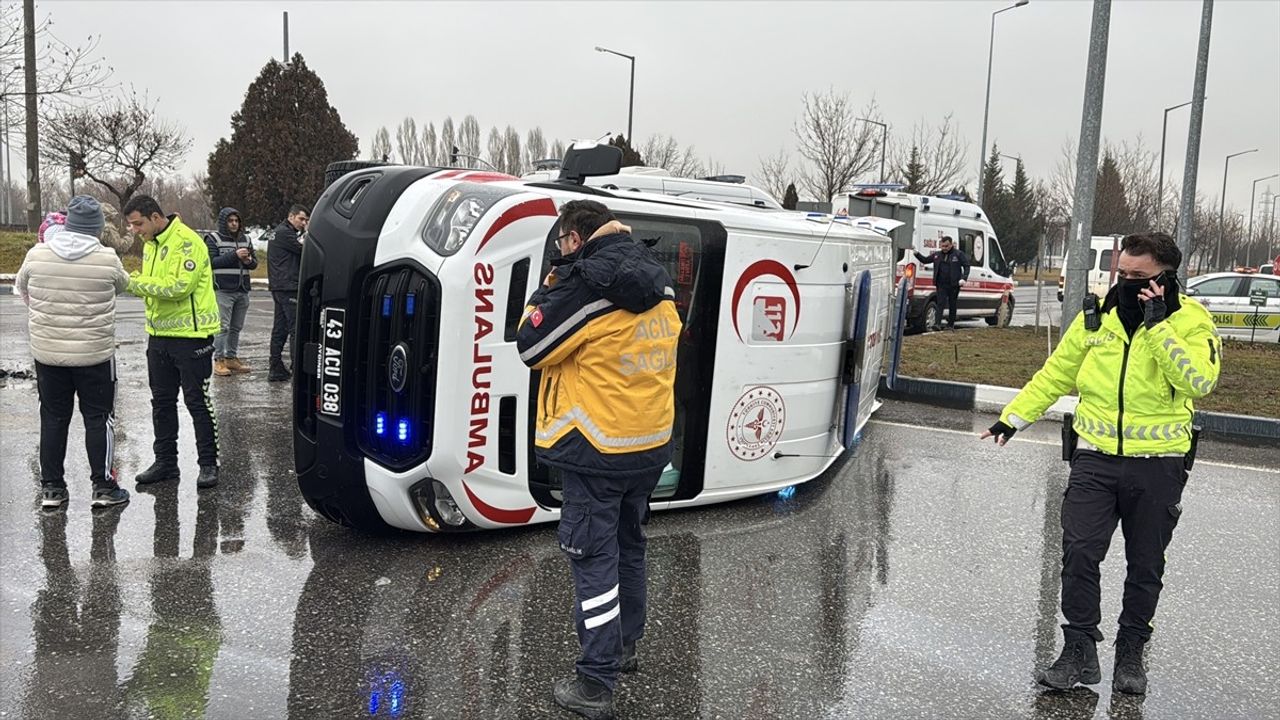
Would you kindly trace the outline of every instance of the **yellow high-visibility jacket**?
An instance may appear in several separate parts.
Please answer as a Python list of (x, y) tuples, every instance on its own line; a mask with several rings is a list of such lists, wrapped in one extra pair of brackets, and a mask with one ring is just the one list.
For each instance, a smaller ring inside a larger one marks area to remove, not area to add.
[(1035, 421), (1062, 396), (1077, 387), (1080, 399), (1073, 424), (1082, 439), (1107, 454), (1130, 456), (1186, 453), (1190, 449), (1193, 401), (1208, 394), (1218, 381), (1222, 357), (1221, 340), (1209, 313), (1191, 297), (1179, 296), (1179, 307), (1151, 329), (1141, 325), (1130, 338), (1114, 308), (1104, 311), (1100, 329), (1092, 332), (1084, 328), (1083, 313), (1077, 316), (1051, 357), (1001, 414), (1001, 421), (1020, 430)]
[(142, 271), (131, 274), (128, 289), (129, 293), (145, 298), (146, 331), (149, 335), (161, 337), (206, 338), (216, 335), (220, 328), (220, 317), (209, 253), (203, 238), (184, 224), (174, 215), (164, 231), (144, 244)]

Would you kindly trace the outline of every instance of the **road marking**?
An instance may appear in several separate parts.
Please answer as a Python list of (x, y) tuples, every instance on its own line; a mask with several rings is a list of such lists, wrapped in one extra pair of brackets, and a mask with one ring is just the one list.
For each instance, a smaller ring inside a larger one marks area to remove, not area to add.
[[(939, 428), (914, 424), (872, 419), (867, 423), (897, 427), (970, 436), (976, 438), (974, 431), (967, 431), (944, 428)], [(1205, 465), (1230, 469), (1260, 472), (1274, 474), (1280, 474), (1279, 469), (1198, 459), (1196, 465)], [(1026, 438), (1020, 438), (1016, 437), (1008, 442), (1061, 447), (1061, 443), (1052, 441)]]

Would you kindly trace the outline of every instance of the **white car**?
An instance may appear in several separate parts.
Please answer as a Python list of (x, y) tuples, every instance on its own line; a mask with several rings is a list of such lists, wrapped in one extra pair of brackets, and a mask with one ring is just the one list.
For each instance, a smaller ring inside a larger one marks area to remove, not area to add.
[(1189, 279), (1186, 293), (1199, 301), (1209, 310), (1221, 334), (1225, 337), (1255, 341), (1280, 342), (1280, 276), (1254, 273), (1222, 272), (1203, 275)]

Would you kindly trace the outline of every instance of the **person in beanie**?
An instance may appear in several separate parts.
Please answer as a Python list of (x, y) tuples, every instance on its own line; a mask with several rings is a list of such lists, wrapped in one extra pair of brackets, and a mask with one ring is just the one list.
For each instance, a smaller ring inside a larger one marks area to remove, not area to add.
[[(276, 228), (268, 247), (268, 275), (275, 311), (270, 343), (270, 354), (268, 382), (288, 381), (292, 373), (283, 361), (283, 352), (293, 333), (296, 320), (297, 298), (300, 264), (303, 245), (301, 235), (306, 229), (309, 218), (307, 209), (300, 205), (290, 207), (286, 220)], [(290, 363), (294, 357), (290, 346)]]
[(238, 359), (239, 338), (244, 325), (249, 303), (251, 280), (250, 272), (259, 266), (253, 247), (243, 232), (241, 219), (237, 209), (226, 207), (219, 212), (217, 232), (205, 234), (205, 241), (210, 255), (214, 276), (221, 323), (219, 332), (214, 341), (214, 375), (227, 377), (233, 373), (248, 373), (252, 370)]
[(55, 232), (64, 229), (66, 218), (65, 213), (57, 212), (49, 212), (45, 217), (38, 229), (37, 234), (37, 243), (44, 243), (50, 228), (54, 228)]
[(141, 194), (130, 200), (121, 211), (132, 231), (144, 240), (142, 272), (131, 274), (128, 291), (145, 299), (149, 385), (151, 389), (155, 461), (135, 479), (139, 485), (179, 480), (177, 402), (179, 390), (192, 417), (200, 467), (196, 488), (211, 488), (218, 484), (218, 441), (217, 422), (208, 389), (212, 368), (213, 338), (220, 329), (220, 315), (215, 294), (209, 253), (203, 239), (174, 215), (166, 216), (153, 198)]
[(85, 195), (71, 199), (61, 231), (46, 234), (45, 241), (30, 248), (15, 280), (15, 294), (20, 295), (29, 308), (29, 346), (35, 362), (40, 408), (40, 470), (43, 508), (57, 509), (69, 501), (64, 466), (69, 425), (77, 399), (85, 427), (85, 443), (93, 488), (91, 504), (97, 508), (129, 502), (129, 493), (118, 485), (113, 465), (115, 380), (115, 296), (125, 291), (129, 280), (116, 253), (98, 241), (105, 223), (98, 201)]
[[(564, 504), (558, 530), (559, 545), (570, 565), (575, 587), (574, 619), (581, 650), (574, 676), (554, 683), (553, 698), (558, 705), (589, 718), (613, 718), (613, 692), (619, 674), (638, 669), (637, 642), (643, 635), (646, 613), (645, 525), (649, 517), (649, 499), (672, 455), (677, 347), (681, 328), (671, 279), (650, 250), (630, 236), (630, 229), (620, 224), (605, 205), (589, 199), (564, 203), (557, 228), (560, 257), (553, 262), (554, 270), (529, 300), (515, 340), (522, 362), (541, 373), (535, 440), (537, 460), (561, 471)], [(642, 368), (626, 358), (658, 358)]]

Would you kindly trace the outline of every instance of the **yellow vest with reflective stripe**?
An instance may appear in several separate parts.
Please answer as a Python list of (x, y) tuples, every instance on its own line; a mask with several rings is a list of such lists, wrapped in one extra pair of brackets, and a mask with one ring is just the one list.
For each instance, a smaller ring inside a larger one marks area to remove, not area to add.
[(1194, 400), (1208, 394), (1218, 381), (1222, 358), (1221, 341), (1209, 313), (1194, 299), (1180, 295), (1181, 309), (1150, 329), (1141, 325), (1130, 339), (1114, 310), (1103, 315), (1102, 326), (1098, 331), (1087, 331), (1079, 314), (1050, 358), (1001, 414), (1001, 421), (1021, 430), (1036, 420), (1058, 399), (1076, 389), (1080, 398), (1073, 425), (1082, 438), (1105, 453), (1128, 456), (1184, 453), (1189, 450)]
[(128, 291), (145, 299), (146, 330), (149, 335), (163, 337), (206, 338), (217, 334), (220, 328), (220, 320), (209, 254), (204, 239), (173, 216), (164, 232), (144, 244), (142, 270), (131, 275)]

